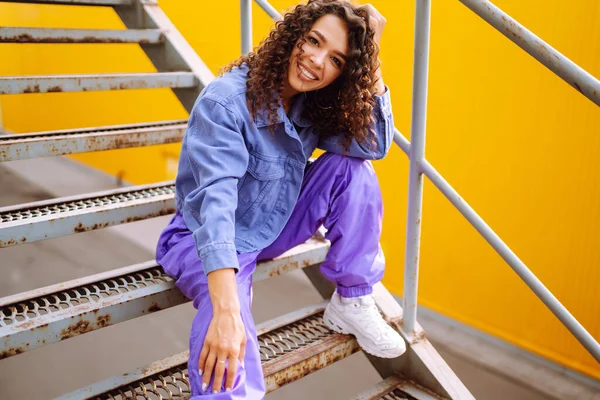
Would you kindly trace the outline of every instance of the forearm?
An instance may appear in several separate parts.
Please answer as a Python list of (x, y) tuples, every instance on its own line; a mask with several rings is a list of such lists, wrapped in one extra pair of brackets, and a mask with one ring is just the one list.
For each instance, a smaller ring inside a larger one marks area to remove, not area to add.
[(237, 287), (235, 272), (233, 268), (225, 268), (223, 269), (215, 270), (207, 275), (208, 285), (211, 300), (213, 308), (215, 314), (220, 313), (240, 313), (240, 305)]

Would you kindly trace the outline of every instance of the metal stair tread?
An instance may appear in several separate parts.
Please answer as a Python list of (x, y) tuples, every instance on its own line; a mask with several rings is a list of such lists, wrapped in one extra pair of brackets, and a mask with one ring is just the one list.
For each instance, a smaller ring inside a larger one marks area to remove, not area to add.
[(163, 32), (159, 29), (127, 29), (123, 30), (101, 29), (47, 28), (27, 27), (0, 27), (0, 43), (128, 43), (151, 44), (159, 44), (164, 41)]
[(72, 92), (114, 90), (139, 89), (170, 88), (190, 88), (198, 86), (198, 80), (193, 72), (157, 72), (155, 73), (88, 74), (49, 75), (31, 76), (12, 76), (0, 77), (0, 94), (54, 93), (63, 92)]
[(173, 180), (154, 184), (136, 186), (102, 192), (90, 193), (83, 195), (66, 197), (0, 208), (0, 248), (26, 243), (49, 238), (103, 228), (111, 226), (174, 213), (175, 209), (174, 193), (175, 189)]
[[(153, 261), (134, 265), (87, 277), (42, 288), (0, 299), (0, 340), (1, 348), (8, 349), (0, 353), (0, 360), (27, 351), (134, 318), (188, 302), (175, 286), (172, 278), (165, 274), (161, 267)], [(322, 262), (329, 247), (327, 242), (313, 238), (272, 260), (260, 262), (254, 274), (254, 281), (258, 281)]]
[[(358, 351), (360, 347), (352, 336), (331, 332), (322, 324), (322, 314), (327, 302), (316, 305), (304, 308), (278, 318), (280, 321), (285, 318), (286, 323), (274, 328), (271, 321), (257, 326), (259, 345), (266, 385), (268, 393), (338, 361)], [(77, 398), (114, 399), (123, 399), (136, 394), (136, 398), (154, 398), (149, 395), (180, 399), (190, 397), (190, 389), (187, 377), (187, 360), (189, 353), (185, 351), (129, 373), (114, 377), (60, 397), (60, 399)]]
[(150, 123), (120, 125), (89, 128), (51, 131), (0, 136), (0, 162), (19, 160), (38, 157), (59, 155), (134, 147), (181, 142), (187, 126), (187, 120), (173, 120)]

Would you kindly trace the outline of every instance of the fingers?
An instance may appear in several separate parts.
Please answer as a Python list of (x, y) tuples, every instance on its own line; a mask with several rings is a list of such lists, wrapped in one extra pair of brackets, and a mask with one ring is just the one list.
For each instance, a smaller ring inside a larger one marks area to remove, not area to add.
[(247, 339), (245, 335), (244, 336), (244, 337), (240, 347), (239, 356), (239, 360), (241, 365), (243, 366), (245, 357), (246, 347)]
[(230, 391), (234, 385), (234, 381), (236, 376), (238, 364), (238, 360), (235, 356), (230, 356), (228, 360), (228, 367), (226, 377), (225, 391)]
[(198, 369), (199, 367), (199, 375), (201, 375), (202, 376), (204, 371), (206, 371), (205, 365), (207, 357), (209, 353), (209, 349), (205, 341), (199, 357)]
[[(233, 388), (238, 366), (238, 359), (242, 359), (238, 351), (234, 351), (231, 349), (227, 351), (220, 350), (217, 357), (217, 351), (213, 351), (214, 347), (210, 351), (206, 350), (208, 354), (205, 358), (204, 368), (200, 367), (200, 369), (204, 372), (202, 376), (202, 391), (206, 390), (210, 384), (211, 378), (213, 378), (213, 382), (212, 387), (213, 393), (217, 393), (221, 391), (222, 385), (225, 378), (226, 378), (225, 390), (229, 391)], [(226, 371), (226, 359), (228, 362)], [(244, 341), (244, 350), (245, 348), (245, 339)]]
[[(205, 391), (209, 385), (217, 359), (216, 352), (210, 351), (206, 359), (206, 362), (203, 369), (202, 382), (202, 391)], [(212, 388), (216, 388), (215, 384)]]
[(227, 353), (221, 353), (217, 358), (214, 370), (214, 379), (212, 387), (213, 393), (217, 393), (221, 391), (225, 369), (227, 357)]

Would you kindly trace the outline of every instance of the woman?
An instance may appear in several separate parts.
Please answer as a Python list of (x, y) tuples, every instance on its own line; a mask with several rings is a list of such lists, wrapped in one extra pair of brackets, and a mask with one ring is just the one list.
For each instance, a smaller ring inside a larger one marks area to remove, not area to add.
[[(188, 368), (193, 398), (230, 399), (262, 399), (265, 391), (255, 328), (250, 311), (251, 279), (257, 260), (270, 259), (307, 240), (324, 224), (331, 247), (320, 271), (338, 286), (324, 316), (325, 323), (335, 331), (354, 334), (365, 351), (381, 357), (397, 357), (405, 351), (404, 341), (381, 317), (371, 296), (372, 286), (383, 277), (384, 262), (379, 243), (382, 213), (381, 196), (375, 173), (368, 159), (380, 159), (388, 152), (393, 136), (393, 123), (388, 92), (381, 79), (378, 60), (378, 45), (385, 20), (371, 5), (356, 7), (343, 0), (311, 0), (288, 13), (256, 51), (235, 61), (201, 93), (192, 111), (182, 147), (176, 184), (177, 213), (160, 237), (157, 249), (157, 260), (198, 310), (192, 325)], [(306, 162), (317, 147), (328, 151), (309, 167)]]

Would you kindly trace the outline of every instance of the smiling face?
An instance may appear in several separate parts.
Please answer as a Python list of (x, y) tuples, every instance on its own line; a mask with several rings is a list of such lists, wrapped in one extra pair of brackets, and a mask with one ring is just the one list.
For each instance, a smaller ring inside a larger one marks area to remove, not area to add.
[(318, 19), (304, 37), (305, 41), (302, 45), (302, 52), (296, 44), (291, 55), (288, 73), (287, 91), (289, 95), (321, 89), (327, 86), (340, 76), (343, 70), (348, 52), (348, 29), (344, 21), (334, 14), (326, 14)]

